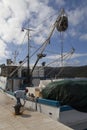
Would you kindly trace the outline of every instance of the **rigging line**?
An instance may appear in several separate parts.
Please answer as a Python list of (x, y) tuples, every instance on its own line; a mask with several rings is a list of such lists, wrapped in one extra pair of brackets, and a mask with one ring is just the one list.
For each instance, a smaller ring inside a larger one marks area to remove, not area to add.
[[(43, 43), (30, 57), (32, 57), (34, 55), (43, 47), (43, 51), (41, 53), (44, 51), (46, 45), (49, 41), (50, 39), (50, 35), (47, 40), (44, 42)], [(53, 34), (54, 29), (52, 32)], [(46, 44), (45, 45), (45, 43), (46, 43)]]
[(50, 38), (52, 35), (57, 23), (57, 21), (63, 12), (63, 11), (62, 9), (60, 13), (57, 17), (55, 23), (54, 23), (51, 31), (48, 37), (45, 41), (46, 42), (42, 42), (44, 43), (31, 55), (31, 57), (36, 54), (37, 51), (41, 49), (43, 49), (41, 51), (41, 55), (45, 49), (46, 45), (50, 42)]
[[(44, 43), (41, 43), (43, 44), (39, 46), (41, 47), (39, 47), (31, 54), (30, 58), (33, 56), (43, 47)], [(35, 46), (34, 48), (36, 48)], [(30, 47), (31, 47), (31, 46), (30, 45)]]
[[(32, 36), (36, 36), (39, 32), (41, 34), (43, 32), (43, 28), (41, 29), (37, 29), (37, 31), (35, 31), (32, 35)], [(49, 28), (51, 28), (52, 25), (51, 24)], [(46, 26), (45, 26), (46, 28), (48, 27)]]
[(34, 55), (40, 50), (43, 45), (43, 44), (38, 48), (37, 49), (30, 57), (30, 58)]
[[(67, 58), (70, 54), (72, 55), (74, 53), (75, 49), (73, 47), (72, 50), (63, 56), (63, 57)], [(54, 60), (46, 65), (47, 66), (42, 66), (44, 67), (40, 68), (40, 70), (44, 68), (49, 66), (49, 65), (54, 63), (58, 61), (59, 58), (60, 60), (60, 56), (58, 59)]]
[(49, 18), (43, 18), (46, 20), (44, 20), (40, 23), (36, 26), (38, 26), (44, 23), (49, 19), (55, 15), (59, 14), (57, 13), (59, 12), (55, 12), (55, 13), (48, 17)]
[[(43, 20), (42, 23), (38, 24), (37, 27), (42, 24), (46, 22), (46, 21), (52, 17), (54, 16), (52, 15), (56, 16), (54, 15), (58, 15), (58, 12), (55, 13), (47, 18), (48, 19)], [(34, 34), (36, 33), (40, 33), (44, 30), (39, 31), (41, 30), (39, 30), (35, 32), (32, 36), (36, 35)], [(59, 17), (61, 14), (60, 12)]]
[(50, 39), (54, 31), (56, 26), (57, 26), (58, 22), (58, 20), (59, 20), (61, 15), (63, 14), (64, 10), (61, 10), (60, 15), (57, 16), (59, 17), (57, 17), (55, 22), (54, 23), (51, 31), (50, 32), (49, 36), (48, 37), (43, 44), (42, 48), (40, 49), (42, 49), (40, 55), (39, 54), (35, 63), (31, 72), (32, 73), (35, 67), (40, 59), (46, 55), (43, 55), (43, 53), (47, 45), (50, 41)]
[[(34, 53), (33, 51), (33, 53), (30, 57), (30, 58), (36, 54), (44, 45), (44, 43), (38, 48), (37, 49)], [(35, 46), (34, 48), (36, 48)], [(49, 52), (50, 52), (50, 51), (49, 50)], [(52, 51), (52, 53), (53, 53), (53, 52)]]
[[(40, 56), (38, 56), (36, 61), (31, 72), (31, 74), (34, 70), (34, 69), (38, 62), (44, 55), (42, 55), (47, 45), (50, 41), (50, 39), (52, 35), (54, 30), (57, 23), (57, 20), (56, 20), (50, 33), (48, 37), (45, 41), (44, 43), (43, 41), (42, 48), (40, 46), (40, 49), (42, 49), (40, 53)], [(58, 20), (58, 17), (57, 18)]]
[(60, 17), (64, 12), (64, 10), (61, 10), (60, 14), (58, 15), (52, 27), (52, 31), (51, 29), (49, 36), (48, 34), (48, 37), (43, 44), (43, 47), (41, 52), (42, 54), (46, 46), (50, 41), (50, 39), (54, 31), (56, 26), (57, 26), (57, 23)]
[[(57, 54), (57, 52), (54, 52), (50, 50), (46, 49), (45, 52), (52, 53), (53, 54)], [(30, 47), (36, 49), (38, 47), (30, 45)], [(41, 46), (40, 45), (40, 47), (41, 47)]]
[[(63, 68), (65, 67), (61, 68), (60, 72), (55, 76), (59, 76), (65, 68)], [(68, 61), (70, 59), (73, 53), (72, 52), (69, 59), (68, 57)]]
[[(58, 53), (50, 50), (45, 49), (47, 50), (44, 51), (52, 54), (56, 54)], [(36, 49), (37, 47), (30, 45), (30, 47)], [(31, 54), (31, 56), (32, 56), (32, 55)]]
[[(56, 76), (56, 77), (59, 76), (64, 69), (64, 67), (62, 67), (59, 72)], [(53, 72), (53, 70), (51, 70), (47, 75), (48, 77), (49, 74)], [(70, 55), (68, 53), (68, 56), (67, 54), (65, 58), (66, 58)], [(73, 53), (71, 53), (70, 58), (72, 54)]]
[[(48, 67), (51, 63), (52, 64), (56, 62), (60, 59), (61, 55), (58, 59), (54, 60), (48, 64), (47, 65)], [(65, 54), (65, 55), (62, 56), (64, 57), (69, 54)]]
[(72, 53), (69, 58), (66, 60), (69, 61), (71, 59)]
[[(60, 18), (61, 14), (64, 14), (64, 9), (60, 9), (62, 10), (59, 12), (57, 12), (57, 11), (46, 19), (47, 18), (43, 18), (46, 20), (44, 20), (40, 23), (36, 26), (39, 26), (40, 25), (55, 15), (59, 16), (58, 15), (58, 13)], [(66, 15), (67, 15), (67, 14), (66, 13)]]
[[(43, 46), (39, 46), (41, 47), (37, 48), (37, 50), (31, 55), (30, 55), (29, 59), (30, 58), (37, 52), (38, 52), (38, 50)], [(53, 54), (57, 54), (57, 52), (50, 51), (48, 50), (44, 50), (47, 52)], [(30, 47), (36, 49), (36, 47), (35, 47), (31, 45), (30, 46)]]
[[(47, 65), (40, 68), (39, 71), (46, 67), (50, 66), (49, 65), (54, 63), (57, 62), (60, 57), (59, 58), (47, 64)], [(64, 55), (64, 56), (66, 59), (69, 55), (72, 56), (73, 52), (72, 54), (72, 50), (70, 53)], [(58, 74), (58, 75), (56, 75), (57, 77), (64, 69), (65, 68), (61, 68), (61, 69)], [(55, 70), (51, 70), (47, 75), (47, 76), (54, 71)], [(70, 54), (71, 54), (72, 55), (70, 55)]]
[[(70, 34), (68, 29), (67, 31), (67, 35), (69, 36), (70, 39)], [(70, 44), (73, 49), (74, 47), (71, 42), (67, 43)]]
[(9, 76), (10, 78), (20, 67), (21, 69), (22, 65), (26, 62), (27, 58), (26, 56), (25, 58), (21, 64), (19, 65), (21, 66), (19, 66), (12, 72), (11, 73)]
[[(19, 48), (16, 50), (20, 49), (19, 52), (21, 50), (22, 52), (22, 46), (24, 42), (25, 38), (27, 34), (27, 32), (26, 32), (21, 43), (20, 48)], [(23, 49), (24, 49), (24, 48), (23, 47)]]
[[(37, 27), (42, 24), (44, 23), (49, 19), (54, 16), (58, 14), (58, 12), (57, 12), (53, 14), (47, 18), (46, 17), (43, 19), (46, 19), (41, 22), (42, 23), (37, 24)], [(36, 33), (37, 33), (37, 32), (36, 31)]]
[[(22, 49), (22, 45), (24, 42), (25, 38), (27, 34), (27, 32), (26, 32), (22, 41), (20, 46)], [(24, 49), (24, 48), (23, 47), (23, 49)]]
[[(20, 49), (22, 49), (22, 45), (25, 39), (26, 34), (26, 32), (22, 41), (21, 45), (18, 45), (16, 46), (17, 48), (16, 52), (18, 52), (18, 54), (16, 58), (18, 57), (19, 53), (20, 52), (21, 54), (22, 50)], [(20, 47), (19, 48), (19, 46), (20, 46)], [(21, 51), (20, 51), (20, 50), (21, 50)]]
[[(29, 58), (30, 58), (38, 52), (43, 45), (43, 44), (38, 48), (37, 49)], [(34, 47), (30, 45), (30, 47), (34, 48), (36, 47)]]
[(57, 53), (58, 52), (50, 51), (46, 49), (45, 52), (47, 52), (53, 54), (59, 54)]
[(21, 54), (19, 58), (20, 59), (21, 57), (21, 59), (27, 55), (25, 55), (26, 49), (28, 47), (23, 47), (21, 50), (20, 54)]
[[(24, 49), (27, 49), (25, 48), (23, 48), (21, 50), (21, 52), (25, 52), (24, 51)], [(27, 32), (26, 30), (25, 37), (27, 33)], [(23, 56), (25, 55), (22, 53), (22, 57)], [(24, 40), (23, 39), (23, 41), (24, 41)], [(23, 49), (23, 51), (22, 50)]]
[[(54, 24), (52, 24), (50, 32), (50, 34), (48, 34), (48, 38), (44, 41), (46, 42), (43, 42), (42, 47), (43, 45), (42, 51), (44, 49), (46, 44), (50, 42), (50, 37), (51, 37), (56, 25), (56, 21)], [(44, 50), (51, 53), (55, 53), (53, 52), (46, 49)], [(54, 52), (56, 53), (58, 52)], [(45, 45), (44, 46), (44, 44), (45, 44)]]

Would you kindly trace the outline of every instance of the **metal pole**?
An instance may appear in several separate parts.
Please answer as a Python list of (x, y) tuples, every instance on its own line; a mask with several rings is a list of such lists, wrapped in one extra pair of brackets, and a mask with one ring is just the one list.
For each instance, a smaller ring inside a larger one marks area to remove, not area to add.
[(63, 34), (64, 33), (60, 32), (61, 42), (61, 65), (63, 68)]
[(32, 31), (33, 31), (33, 30), (29, 28), (29, 25), (28, 26), (28, 28), (22, 28), (22, 31), (27, 30), (28, 42), (28, 48), (27, 61), (27, 83), (28, 87), (32, 85), (32, 74), (30, 72), (30, 58), (29, 60), (30, 56), (29, 53), (30, 55), (30, 46), (29, 39), (30, 37), (29, 32)]
[(30, 86), (31, 85), (31, 81), (29, 80), (31, 80), (30, 73), (30, 63), (29, 56), (30, 58), (29, 52), (30, 52), (29, 39), (29, 31), (31, 30), (27, 29), (28, 33), (28, 57), (27, 55), (28, 59), (27, 61), (28, 69), (28, 85)]

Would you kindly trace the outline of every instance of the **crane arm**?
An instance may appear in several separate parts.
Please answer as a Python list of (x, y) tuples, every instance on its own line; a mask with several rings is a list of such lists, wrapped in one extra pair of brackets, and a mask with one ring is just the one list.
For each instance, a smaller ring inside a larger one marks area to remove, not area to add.
[(34, 69), (36, 66), (39, 60), (43, 57), (44, 57), (44, 54), (43, 53), (47, 45), (50, 41), (50, 39), (55, 29), (56, 28), (61, 15), (64, 14), (64, 9), (62, 9), (60, 13), (60, 16), (59, 14), (54, 24), (53, 25), (52, 30), (50, 32), (48, 37), (43, 44), (41, 52), (42, 53), (38, 54), (43, 56), (37, 56), (37, 59), (32, 69), (31, 74), (33, 73)]

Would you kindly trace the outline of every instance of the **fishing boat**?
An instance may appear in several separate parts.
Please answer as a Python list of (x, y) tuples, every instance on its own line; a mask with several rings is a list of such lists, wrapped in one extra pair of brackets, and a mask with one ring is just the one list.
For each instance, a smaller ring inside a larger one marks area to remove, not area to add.
[[(66, 31), (66, 30), (68, 27), (68, 19), (66, 15), (65, 16), (65, 12), (63, 8), (60, 13), (56, 19), (53, 25), (52, 24), (52, 28), (46, 40), (44, 41), (39, 49), (40, 52), (37, 54), (37, 58), (31, 70), (30, 65), (30, 54), (29, 49), (30, 51), (29, 36), (29, 32), (32, 30), (28, 28), (23, 28), (22, 30), (26, 29), (27, 30), (28, 38), (28, 53), (24, 60), (20, 61), (17, 66), (15, 63), (15, 58), (17, 54), (16, 53), (15, 51), (14, 60), (13, 62), (11, 59), (7, 59), (7, 65), (3, 64), (0, 66), (1, 70), (1, 82), (4, 82), (5, 80), (8, 82), (5, 82), (3, 89), (7, 89), (13, 91), (20, 88), (21, 86), (22, 85), (29, 86), (29, 87), (33, 85), (34, 86), (36, 86), (35, 82), (34, 84), (33, 82), (37, 79), (33, 78), (33, 80), (32, 82), (32, 77), (35, 77), (36, 74), (39, 80), (40, 79), (41, 79), (41, 76), (43, 80), (45, 78), (44, 73), (45, 62), (42, 63), (42, 68), (40, 65), (38, 68), (37, 64), (39, 61), (40, 60), (44, 57), (46, 57), (46, 54), (43, 53), (45, 50), (50, 41), (52, 35), (55, 29), (56, 28), (59, 32)], [(74, 48), (72, 48), (72, 50), (68, 53), (72, 55), (74, 51)], [(61, 62), (63, 62), (63, 58), (64, 58), (62, 53), (64, 52), (61, 52)], [(27, 67), (24, 67), (23, 65), (27, 60)], [(37, 74), (39, 71), (39, 75)], [(0, 86), (2, 87), (2, 83)], [(37, 83), (38, 81), (38, 80), (36, 81)], [(39, 83), (38, 84), (39, 86)]]
[[(87, 127), (87, 113), (84, 107), (86, 108), (86, 104), (81, 107), (84, 109), (80, 109), (74, 106), (67, 101), (69, 103), (63, 102), (66, 101), (65, 99), (72, 101), (74, 104), (79, 104), (78, 100), (77, 99), (75, 103), (74, 95), (67, 95), (75, 92), (75, 88), (77, 88), (79, 83), (80, 88), (83, 87), (84, 89), (83, 96), (86, 100), (86, 92), (84, 96), (84, 94), (87, 81), (87, 79), (83, 77), (84, 78), (63, 78), (65, 77), (61, 78), (57, 77), (63, 71), (64, 67), (62, 65), (62, 70), (61, 68), (58, 74), (58, 75), (56, 75), (57, 73), (50, 78), (52, 79), (47, 79), (47, 78), (46, 74), (44, 77), (45, 66), (46, 67), (44, 63), (43, 62), (43, 66), (36, 67), (39, 60), (46, 56), (47, 55), (43, 53), (45, 49), (49, 43), (52, 35), (55, 29), (56, 28), (61, 33), (66, 31), (68, 27), (68, 19), (63, 9), (60, 14), (57, 18), (53, 25), (48, 37), (42, 45), (40, 49), (40, 53), (38, 55), (37, 53), (37, 58), (35, 63), (31, 70), (29, 63), (29, 56), (30, 58), (29, 51), (29, 33), (30, 29), (27, 29), (28, 33), (28, 55), (27, 55), (25, 60), (22, 62), (17, 66), (12, 65), (12, 63), (10, 59), (6, 66), (4, 65), (1, 66), (0, 86), (7, 94), (13, 95), (13, 92), (18, 89), (25, 89), (26, 86), (29, 90), (29, 92), (30, 96), (33, 92), (34, 97), (31, 97), (31, 100), (28, 94), (28, 96), (26, 104), (26, 107), (30, 107), (33, 109), (43, 113), (60, 122), (74, 129), (86, 129)], [(72, 55), (74, 53), (75, 49), (72, 47), (71, 51), (66, 55), (63, 55), (63, 44), (61, 44), (61, 64), (63, 65), (63, 59), (67, 57), (68, 55)], [(22, 66), (25, 61), (26, 60), (28, 61), (28, 67), (22, 67)], [(39, 74), (37, 74), (37, 78), (34, 77), (36, 73), (35, 74), (35, 69), (38, 70)], [(56, 90), (62, 83), (63, 88), (61, 89), (61, 86), (59, 89), (61, 90)], [(46, 94), (49, 85), (48, 95), (46, 95)], [(56, 86), (57, 87), (56, 89), (52, 89), (55, 87)], [(77, 90), (77, 95), (78, 93), (79, 87)], [(72, 84), (75, 84), (75, 86), (72, 86)], [(58, 92), (58, 95), (56, 95), (56, 92)], [(70, 90), (69, 87), (73, 89)], [(76, 85), (77, 83), (77, 87), (75, 87)], [(56, 61), (55, 59), (54, 63)], [(52, 63), (53, 62), (49, 63), (52, 64)], [(49, 71), (49, 66), (48, 69)], [(68, 85), (68, 90), (67, 88)], [(76, 94), (75, 97), (76, 99)], [(60, 98), (61, 96), (61, 100)]]

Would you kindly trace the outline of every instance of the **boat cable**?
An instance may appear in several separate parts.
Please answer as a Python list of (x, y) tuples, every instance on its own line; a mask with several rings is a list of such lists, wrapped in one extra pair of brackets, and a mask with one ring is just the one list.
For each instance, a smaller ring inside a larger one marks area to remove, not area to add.
[[(41, 52), (37, 55), (37, 59), (32, 69), (31, 74), (33, 73), (34, 69), (36, 66), (38, 62), (43, 57), (45, 56), (43, 53), (47, 45), (48, 45), (49, 42), (50, 42), (50, 39), (55, 29), (58, 26), (59, 22), (61, 23), (60, 20), (62, 20), (62, 19), (60, 19), (61, 15), (65, 13), (64, 9), (61, 10), (60, 15), (59, 14), (56, 20), (54, 23), (52, 29), (50, 32), (47, 39), (45, 40), (45, 42), (43, 42), (43, 44), (42, 44)], [(62, 25), (59, 28), (61, 28)], [(65, 22), (65, 21), (64, 21)], [(65, 23), (64, 23), (65, 24)], [(65, 31), (65, 30), (64, 31)]]
[[(13, 53), (15, 56), (15, 52), (17, 53), (16, 58), (18, 58), (20, 52), (21, 53), (22, 51), (22, 46), (23, 44), (27, 33), (25, 33), (22, 41), (20, 45), (17, 45), (16, 49), (17, 47), (16, 51)], [(26, 48), (23, 48), (23, 52), (24, 50)], [(23, 57), (22, 54), (21, 55), (21, 57)]]
[[(70, 56), (66, 59), (69, 60), (71, 59), (71, 57), (75, 51), (75, 49), (73, 47), (72, 50), (71, 55), (67, 55)], [(62, 67), (59, 72), (56, 76), (57, 77), (63, 72), (65, 68), (63, 67)]]
[(17, 51), (21, 53), (22, 51), (23, 49), (23, 52), (25, 48), (22, 48), (25, 38), (27, 34), (27, 32), (25, 32), (24, 36), (19, 48), (17, 48)]
[[(43, 24), (47, 21), (51, 19), (53, 17), (59, 14), (57, 13), (59, 12), (56, 12), (52, 14), (48, 17), (43, 18), (46, 19), (37, 24), (37, 28), (38, 27)], [(33, 36), (38, 33), (42, 33), (40, 32), (44, 31), (39, 29), (37, 32), (37, 30), (35, 31), (34, 29), (34, 34), (31, 36)], [(26, 25), (27, 27), (27, 24)]]
[[(51, 31), (50, 31), (50, 33), (47, 39), (46, 39), (46, 41), (41, 45), (41, 47), (38, 48), (32, 55), (32, 57), (37, 51), (41, 49), (41, 53), (37, 55), (37, 59), (33, 67), (32, 71), (31, 71), (31, 74), (33, 71), (37, 63), (38, 63), (38, 62), (41, 58), (45, 56), (43, 53), (43, 52), (45, 49), (47, 45), (50, 42), (50, 39), (54, 31), (55, 27), (57, 27), (59, 29), (64, 26), (63, 25), (60, 26), (57, 25), (60, 23), (61, 24), (60, 20), (62, 20), (63, 18), (61, 18), (61, 15), (64, 14), (64, 10), (61, 11), (60, 15), (57, 18), (53, 26)], [(65, 28), (62, 28), (62, 29), (65, 29)], [(59, 20), (59, 23), (58, 23)], [(61, 18), (61, 19), (60, 18)], [(65, 22), (65, 21), (64, 21)], [(65, 31), (65, 30), (64, 31)]]
[[(70, 59), (69, 55), (70, 56), (72, 56), (75, 51), (74, 47), (73, 49), (72, 47), (71, 51), (64, 55), (63, 56), (64, 59), (69, 58)], [(48, 67), (48, 66), (53, 64), (57, 62), (58, 60), (59, 62), (59, 60), (61, 56), (55, 60), (53, 60), (53, 61), (48, 63), (46, 66), (42, 66), (39, 70), (39, 71), (46, 67)], [(47, 73), (47, 77), (52, 71), (52, 69), (51, 72), (50, 71), (48, 75)]]
[[(68, 59), (70, 59), (73, 54), (75, 50), (73, 47), (72, 50), (68, 53), (64, 55), (63, 56), (63, 60)], [(59, 72), (56, 76), (57, 77), (61, 74), (64, 69), (64, 67), (62, 65), (61, 68)], [(52, 62), (50, 63), (53, 64), (58, 61), (60, 60), (57, 59)], [(47, 76), (51, 73), (53, 72), (53, 70), (47, 74)], [(60, 55), (60, 57), (61, 57), (61, 56)]]
[[(57, 12), (55, 13), (54, 13), (50, 16), (48, 18), (44, 18), (46, 19), (44, 20), (40, 23), (36, 26), (38, 26), (45, 23), (45, 22), (57, 14), (59, 13)], [(30, 58), (36, 54), (40, 49), (43, 45), (41, 45), (30, 57)], [(33, 31), (36, 33), (41, 33), (42, 30), (37, 32)], [(26, 35), (26, 33), (22, 42), (23, 43)], [(31, 38), (33, 36), (32, 34)], [(34, 35), (35, 35), (35, 34), (34, 33)], [(31, 47), (31, 46), (30, 45), (30, 47)], [(24, 49), (24, 48), (23, 47), (23, 49)], [(21, 50), (21, 52), (22, 52), (22, 51)]]
[(9, 74), (9, 78), (10, 77), (19, 69), (20, 69), (27, 60), (28, 57), (26, 55), (26, 57), (22, 62), (20, 65), (21, 66), (19, 66)]
[[(44, 50), (46, 46), (45, 46), (47, 41), (47, 43), (50, 42), (50, 38), (52, 34), (51, 33), (48, 37), (48, 39), (38, 48), (37, 49), (34, 53), (33, 51), (33, 54), (29, 57), (31, 58), (33, 56), (41, 49), (41, 54), (43, 49), (44, 52)], [(55, 25), (52, 25), (56, 27), (57, 22), (59, 18), (63, 13), (64, 15), (64, 10), (61, 10), (61, 12), (57, 18), (56, 23), (55, 21)], [(56, 13), (52, 15), (49, 17), (50, 18), (54, 15), (59, 13)], [(43, 23), (49, 19), (47, 17), (47, 19), (42, 22)], [(41, 24), (40, 22), (39, 26)], [(54, 29), (53, 30), (54, 32)], [(40, 31), (39, 32), (40, 34)], [(52, 33), (53, 33), (53, 32), (52, 31)], [(52, 53), (53, 53), (53, 52), (52, 51)]]
[[(30, 58), (36, 54), (42, 47), (44, 48), (45, 48), (44, 44), (44, 43), (30, 56)], [(46, 21), (55, 15), (59, 13), (57, 12), (53, 14), (43, 21), (42, 23), (38, 24), (38, 26), (42, 24), (44, 24), (45, 20)], [(62, 15), (62, 14), (65, 12), (61, 11), (58, 17)], [(25, 35), (22, 42), (23, 44), (26, 34)], [(18, 50), (18, 48), (16, 49)], [(48, 40), (47, 39), (47, 41), (48, 41)], [(21, 45), (22, 45), (22, 44), (21, 43)], [(20, 51), (18, 51), (18, 52), (19, 52)], [(21, 52), (22, 52), (22, 51), (21, 50)], [(53, 52), (52, 51), (52, 53), (53, 53)], [(44, 47), (43, 47), (43, 46), (44, 46)]]

